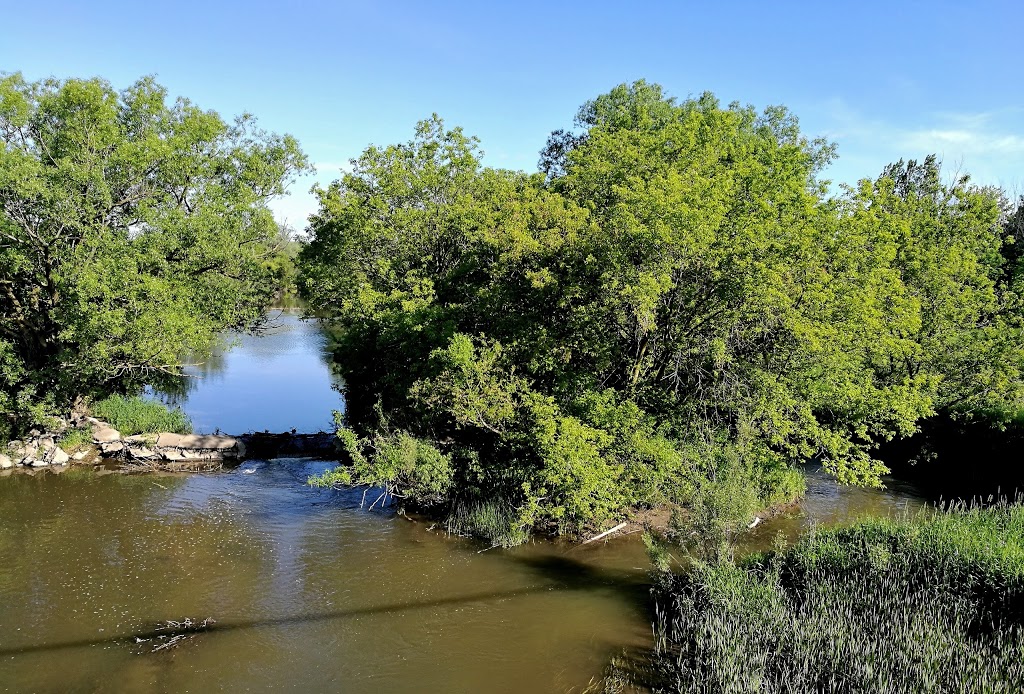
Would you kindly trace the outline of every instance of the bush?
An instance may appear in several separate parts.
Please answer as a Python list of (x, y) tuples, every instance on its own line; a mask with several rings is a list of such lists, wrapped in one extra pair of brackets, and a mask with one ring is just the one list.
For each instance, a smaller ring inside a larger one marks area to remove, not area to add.
[(739, 565), (699, 563), (690, 574), (669, 577), (657, 601), (655, 630), (657, 655), (665, 692), (976, 692), (1019, 692), (1024, 686), (1024, 507), (1003, 504), (990, 508), (955, 508), (931, 518), (869, 521), (844, 529), (811, 532), (790, 550), (756, 556)]
[(146, 433), (166, 432), (184, 434), (192, 433), (192, 423), (181, 409), (177, 408), (170, 409), (161, 403), (136, 396), (132, 397), (114, 395), (97, 402), (92, 406), (93, 415), (107, 422), (125, 436)]
[(389, 495), (400, 496), (418, 507), (437, 506), (446, 498), (452, 484), (452, 469), (450, 456), (444, 455), (433, 446), (404, 432), (379, 435), (370, 440), (359, 440), (351, 429), (341, 427), (337, 432), (343, 448), (350, 457), (351, 467), (340, 467), (309, 479), (309, 484), (319, 487), (362, 485), (383, 487)]

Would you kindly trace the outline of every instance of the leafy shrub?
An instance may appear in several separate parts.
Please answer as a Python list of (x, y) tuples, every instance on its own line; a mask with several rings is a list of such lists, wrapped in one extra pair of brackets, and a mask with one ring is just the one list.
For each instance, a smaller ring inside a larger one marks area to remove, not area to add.
[(311, 486), (323, 487), (357, 485), (381, 486), (391, 495), (399, 496), (421, 507), (431, 507), (445, 500), (452, 483), (453, 473), (450, 456), (444, 455), (433, 446), (402, 431), (390, 434), (381, 434), (368, 441), (358, 439), (352, 430), (342, 426), (337, 432), (343, 448), (350, 457), (351, 465), (340, 467), (309, 479)]
[(161, 403), (137, 396), (129, 397), (114, 395), (97, 402), (92, 406), (93, 415), (107, 422), (125, 436), (147, 433), (165, 432), (187, 434), (192, 432), (192, 423), (180, 408), (169, 408)]

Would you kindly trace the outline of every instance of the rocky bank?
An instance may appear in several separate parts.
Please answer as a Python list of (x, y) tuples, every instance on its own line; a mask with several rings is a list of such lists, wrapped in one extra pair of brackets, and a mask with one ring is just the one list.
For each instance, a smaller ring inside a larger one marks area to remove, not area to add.
[[(0, 468), (62, 466), (75, 463), (90, 464), (112, 459), (134, 466), (173, 471), (196, 471), (216, 468), (230, 461), (238, 461), (245, 457), (245, 445), (235, 437), (208, 435), (186, 435), (162, 432), (129, 436), (124, 437), (107, 422), (81, 414), (74, 414), (66, 420), (58, 420), (52, 429), (44, 432), (34, 428), (25, 440), (10, 441), (6, 452), (0, 452)], [(84, 433), (75, 436), (69, 435), (74, 429)], [(91, 439), (83, 434), (91, 431)], [(74, 442), (73, 447), (66, 442)]]

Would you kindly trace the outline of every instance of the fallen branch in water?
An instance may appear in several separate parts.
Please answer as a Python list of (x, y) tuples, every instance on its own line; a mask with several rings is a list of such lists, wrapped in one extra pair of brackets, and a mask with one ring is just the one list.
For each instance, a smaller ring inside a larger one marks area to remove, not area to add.
[(136, 638), (136, 644), (152, 640), (157, 641), (150, 652), (156, 652), (176, 647), (184, 641), (200, 632), (208, 629), (216, 621), (210, 618), (200, 621), (193, 621), (190, 617), (181, 621), (169, 620), (158, 625), (154, 631), (161, 631), (178, 632), (171, 634), (158, 636), (154, 639), (146, 639)]
[(617, 532), (627, 526), (629, 522), (622, 522), (614, 527), (591, 538), (587, 540), (582, 543), (584, 545), (601, 539), (607, 536)]

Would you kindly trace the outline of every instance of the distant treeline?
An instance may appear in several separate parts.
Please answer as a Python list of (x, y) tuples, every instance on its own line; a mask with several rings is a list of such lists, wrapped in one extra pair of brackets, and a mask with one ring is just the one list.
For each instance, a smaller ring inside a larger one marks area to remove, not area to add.
[(690, 503), (728, 489), (728, 503), (743, 509), (789, 501), (803, 490), (793, 463), (816, 458), (843, 483), (877, 484), (886, 467), (874, 456), (879, 443), (914, 433), (922, 421), (937, 415), (1008, 422), (1024, 403), (1024, 312), (1021, 307), (1023, 206), (996, 188), (973, 185), (967, 175), (945, 178), (935, 157), (891, 164), (879, 175), (833, 195), (820, 174), (836, 155), (832, 144), (802, 135), (795, 117), (782, 107), (722, 106), (711, 94), (680, 101), (642, 81), (618, 87), (581, 107), (573, 129), (552, 133), (535, 174), (483, 168), (477, 140), (433, 117), (419, 124), (411, 142), (367, 149), (340, 180), (318, 191), (320, 205), (299, 260), (301, 289), (313, 309), (338, 324), (337, 358), (345, 376), (348, 412), (339, 432), (352, 462), (318, 481), (322, 484), (377, 484), (413, 504), (446, 512), (458, 527), (509, 544), (536, 526), (572, 533), (631, 508)]

